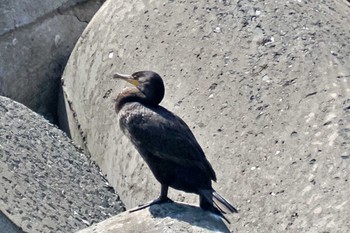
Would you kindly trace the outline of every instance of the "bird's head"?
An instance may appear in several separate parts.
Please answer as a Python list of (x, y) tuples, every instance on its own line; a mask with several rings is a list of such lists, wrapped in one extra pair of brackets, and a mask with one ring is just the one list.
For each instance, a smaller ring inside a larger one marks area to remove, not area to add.
[(149, 103), (157, 105), (161, 102), (164, 96), (164, 92), (165, 92), (163, 81), (159, 74), (156, 73), (152, 71), (139, 71), (130, 75), (126, 75), (117, 73), (113, 75), (113, 78), (117, 79), (121, 79), (126, 81), (130, 83), (135, 86), (138, 90), (144, 94)]

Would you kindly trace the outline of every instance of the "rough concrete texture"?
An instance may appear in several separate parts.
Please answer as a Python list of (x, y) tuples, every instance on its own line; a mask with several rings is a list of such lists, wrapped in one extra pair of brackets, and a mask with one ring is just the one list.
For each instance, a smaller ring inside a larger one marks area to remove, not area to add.
[[(248, 0), (216, 1), (107, 1), (100, 9), (88, 26), (74, 49), (64, 73), (64, 89), (72, 137), (89, 151), (129, 208), (155, 198), (159, 193), (159, 186), (129, 142), (119, 130), (112, 100), (114, 95), (128, 84), (112, 81), (113, 72), (131, 73), (135, 71), (149, 69), (159, 72), (165, 79), (166, 95), (162, 105), (179, 115), (189, 124), (217, 173), (219, 182), (213, 187), (241, 210), (239, 214), (228, 216), (233, 223), (229, 229), (242, 232), (346, 232), (350, 227), (349, 177), (350, 161), (350, 46), (349, 41), (350, 9), (348, 1), (341, 0), (316, 2), (308, 1), (254, 1)], [(172, 190), (171, 198), (191, 203), (195, 201), (193, 195), (189, 197)]]
[(0, 97), (0, 211), (25, 232), (73, 232), (103, 220), (120, 212), (124, 209), (118, 196), (114, 193), (112, 188), (101, 175), (100, 171), (96, 165), (81, 152), (64, 133), (49, 123), (42, 117), (22, 105), (4, 97)]
[(64, 6), (69, 6), (74, 5), (80, 1), (74, 0), (68, 0), (46, 1), (44, 0), (33, 2), (28, 1), (24, 2), (20, 0), (2, 0), (0, 7), (0, 35), (11, 31), (23, 26), (25, 26), (37, 20), (44, 15), (48, 14), (54, 11), (58, 8)]
[(119, 232), (128, 233), (157, 233), (164, 232), (168, 233), (189, 232), (199, 233), (220, 232), (230, 232), (223, 220), (207, 211), (204, 211), (198, 207), (177, 203), (168, 204), (155, 205), (137, 212), (130, 213), (127, 211), (83, 230), (82, 230), (77, 233), (121, 233)]
[(100, 6), (104, 0), (53, 0), (49, 1), (45, 0), (38, 1), (2, 0), (0, 4), (0, 95), (6, 96), (24, 104), (39, 113), (43, 115), (52, 122), (57, 122), (57, 103), (59, 86), (59, 81), (66, 63), (74, 45), (89, 21)]

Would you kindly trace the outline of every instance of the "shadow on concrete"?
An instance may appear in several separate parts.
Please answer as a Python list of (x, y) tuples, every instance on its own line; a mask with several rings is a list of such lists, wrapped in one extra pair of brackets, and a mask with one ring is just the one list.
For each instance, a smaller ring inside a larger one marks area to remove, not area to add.
[(25, 231), (23, 231), (16, 225), (1, 211), (0, 212), (0, 232), (13, 233), (22, 233)]
[(182, 203), (177, 203), (173, 202), (175, 203), (170, 203), (154, 205), (150, 206), (149, 210), (151, 214), (154, 218), (164, 218), (169, 217), (181, 221), (186, 222), (193, 226), (195, 226), (217, 232), (230, 232), (223, 220), (218, 216), (208, 211), (205, 211), (198, 207)]

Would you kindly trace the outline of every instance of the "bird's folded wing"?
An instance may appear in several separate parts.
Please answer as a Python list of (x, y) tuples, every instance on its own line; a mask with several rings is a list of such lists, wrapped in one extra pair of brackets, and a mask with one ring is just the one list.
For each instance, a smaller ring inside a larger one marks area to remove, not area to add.
[(127, 129), (132, 136), (132, 140), (135, 144), (140, 145), (146, 150), (155, 156), (186, 166), (195, 166), (199, 167), (209, 175), (214, 180), (216, 180), (215, 173), (213, 169), (207, 160), (203, 151), (186, 123), (178, 117), (164, 109), (165, 110), (159, 113), (151, 112), (142, 115), (142, 119), (140, 118), (133, 124), (128, 124)]

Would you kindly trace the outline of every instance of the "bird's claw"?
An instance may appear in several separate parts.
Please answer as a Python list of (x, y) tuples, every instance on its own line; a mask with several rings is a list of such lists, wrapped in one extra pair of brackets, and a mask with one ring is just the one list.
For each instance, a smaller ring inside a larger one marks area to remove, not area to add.
[(158, 198), (154, 200), (149, 203), (140, 205), (139, 206), (134, 208), (130, 210), (129, 209), (129, 213), (135, 212), (149, 207), (156, 204), (173, 203), (174, 201), (167, 197), (165, 198)]

